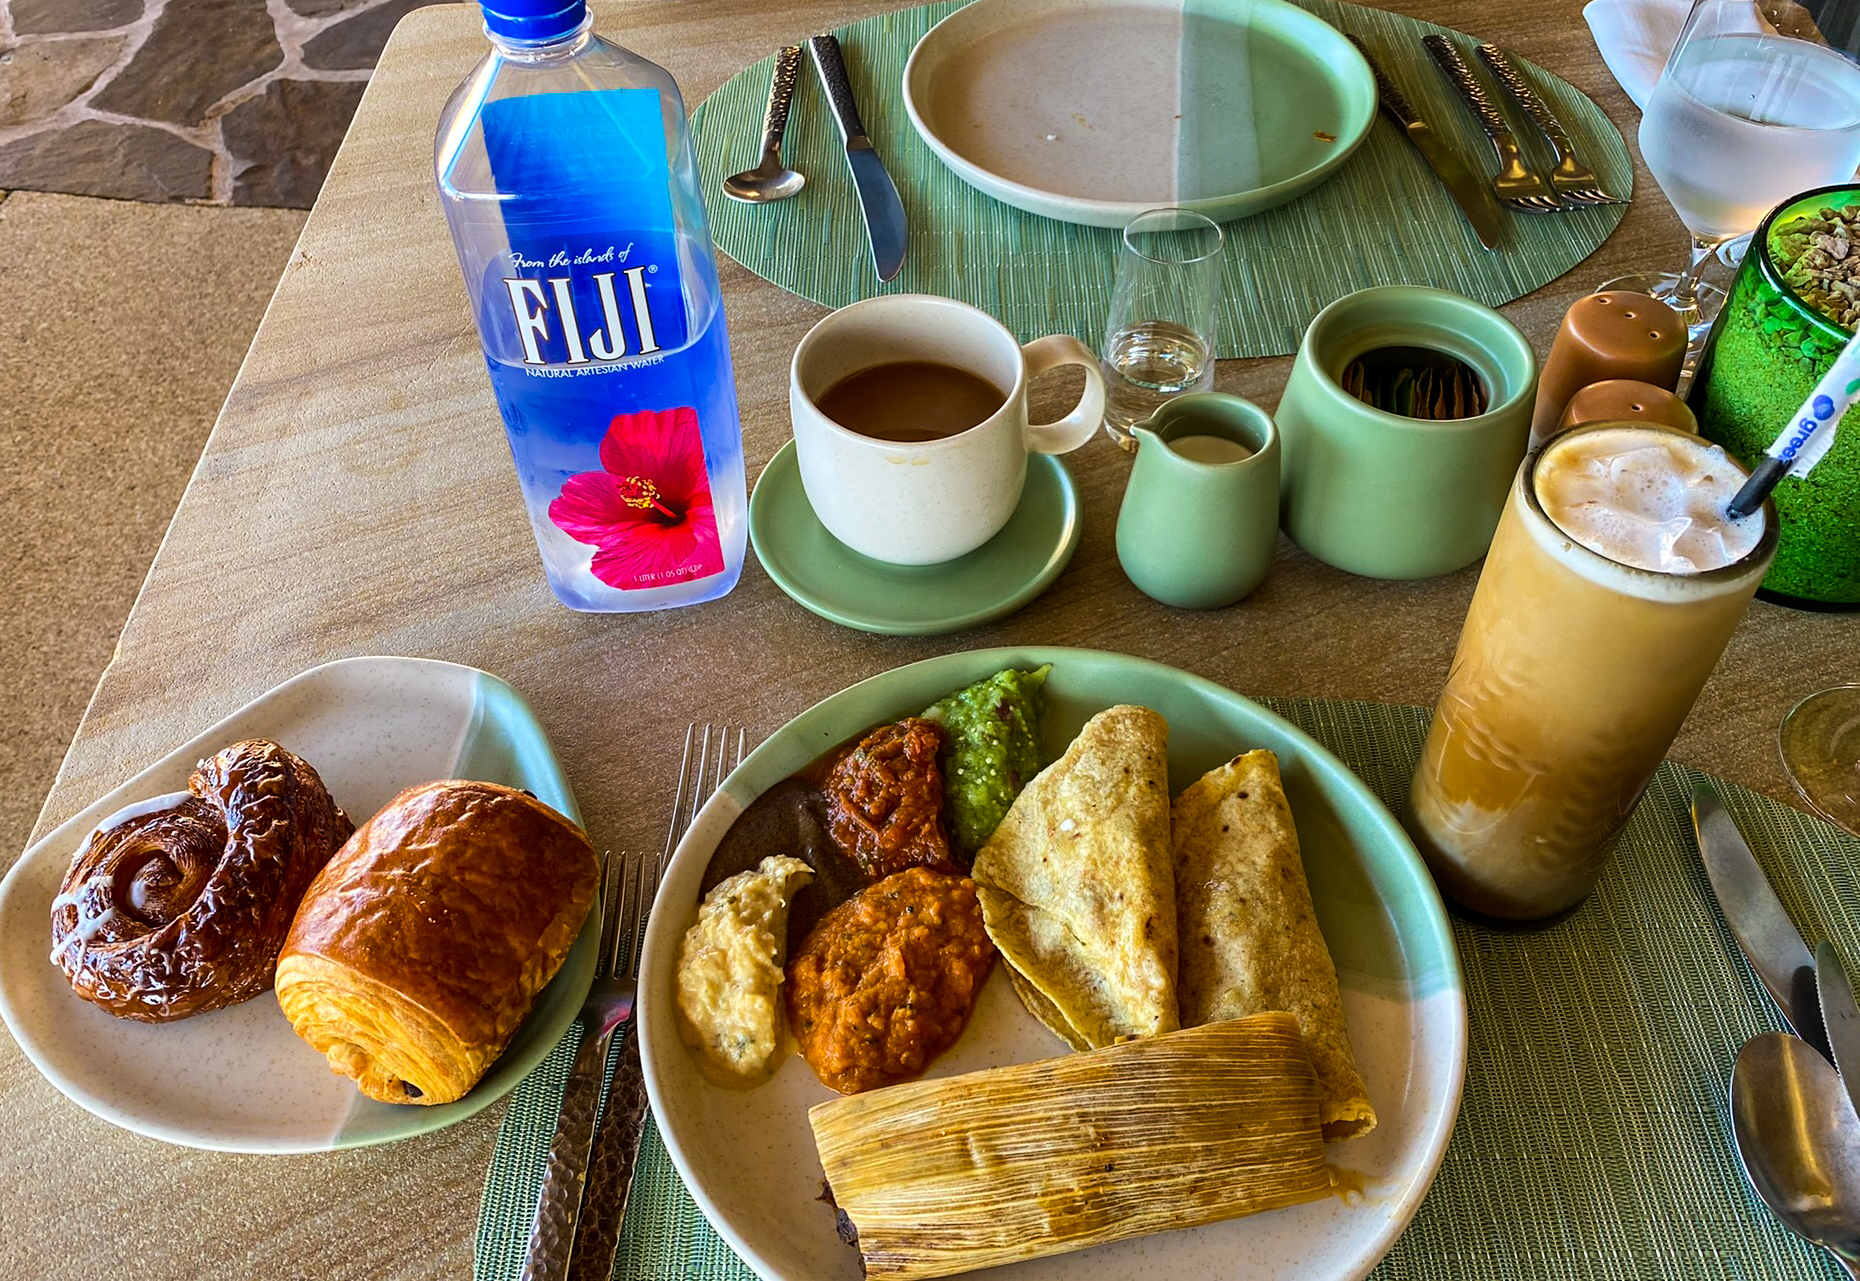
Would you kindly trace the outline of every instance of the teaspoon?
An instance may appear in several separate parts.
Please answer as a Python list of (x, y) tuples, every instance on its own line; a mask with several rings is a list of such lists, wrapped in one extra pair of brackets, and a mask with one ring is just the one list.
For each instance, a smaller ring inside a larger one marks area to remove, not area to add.
[(764, 120), (760, 163), (755, 168), (726, 177), (722, 183), (723, 192), (732, 199), (750, 203), (764, 203), (783, 199), (798, 193), (805, 184), (805, 176), (783, 165), (780, 152), (792, 99), (796, 89), (802, 54), (801, 45), (783, 47), (777, 55), (772, 73), (769, 99)]
[(1832, 1252), (1853, 1277), (1860, 1278), (1860, 1123), (1834, 1068), (1805, 1042), (1792, 1035), (1776, 1033), (1757, 1036), (1742, 1046), (1733, 1073), (1730, 1094), (1733, 1135), (1746, 1175), (1759, 1196), (1783, 1224), (1799, 1236)]

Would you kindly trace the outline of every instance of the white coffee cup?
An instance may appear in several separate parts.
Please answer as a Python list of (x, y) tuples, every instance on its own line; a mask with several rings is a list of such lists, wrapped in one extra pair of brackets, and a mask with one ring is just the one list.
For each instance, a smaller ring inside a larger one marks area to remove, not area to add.
[[(1102, 421), (1106, 394), (1096, 354), (1074, 337), (1054, 334), (1023, 346), (995, 318), (965, 303), (932, 295), (886, 295), (851, 304), (822, 319), (798, 344), (790, 370), (790, 407), (801, 478), (810, 504), (824, 526), (845, 545), (873, 559), (904, 565), (934, 564), (954, 559), (984, 544), (1005, 526), (1022, 498), (1028, 452), (1059, 454), (1076, 449), (1094, 436)], [(832, 421), (817, 406), (817, 398), (851, 374), (885, 363), (928, 361), (970, 371), (1008, 392), (1001, 408), (979, 424), (955, 435), (923, 442), (898, 442), (868, 437)], [(1079, 364), (1086, 372), (1085, 392), (1072, 412), (1050, 424), (1028, 423), (1028, 385), (1032, 378), (1061, 364)]]

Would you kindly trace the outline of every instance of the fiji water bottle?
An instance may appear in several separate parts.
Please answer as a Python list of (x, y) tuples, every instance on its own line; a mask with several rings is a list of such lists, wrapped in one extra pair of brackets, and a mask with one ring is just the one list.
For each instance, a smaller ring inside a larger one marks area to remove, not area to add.
[(739, 418), (715, 261), (680, 93), (667, 71), (591, 34), (585, 0), (485, 0), (483, 18), (493, 49), (447, 102), (434, 144), (437, 181), (544, 569), (557, 598), (578, 611), (636, 611), (706, 601), (730, 592), (741, 572), (746, 539), (746, 490)]

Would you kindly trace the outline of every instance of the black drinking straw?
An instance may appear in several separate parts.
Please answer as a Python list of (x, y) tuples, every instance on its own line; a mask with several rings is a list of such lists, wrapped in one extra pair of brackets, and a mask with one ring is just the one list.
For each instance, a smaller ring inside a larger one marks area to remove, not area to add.
[(1726, 515), (1734, 520), (1742, 519), (1758, 510), (1786, 473), (1790, 464), (1788, 460), (1766, 455), (1727, 505)]

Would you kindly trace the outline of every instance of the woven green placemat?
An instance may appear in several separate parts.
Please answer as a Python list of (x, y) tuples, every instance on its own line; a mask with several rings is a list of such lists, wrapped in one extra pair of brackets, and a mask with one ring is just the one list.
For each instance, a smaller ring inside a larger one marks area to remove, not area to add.
[[(1667, 762), (1654, 779), (1588, 904), (1549, 930), (1499, 931), (1454, 921), (1471, 1028), (1464, 1100), (1439, 1174), (1413, 1222), (1373, 1275), (1451, 1281), (1475, 1277), (1561, 1281), (1599, 1277), (1841, 1277), (1835, 1263), (1776, 1224), (1739, 1174), (1724, 1097), (1739, 1044), (1783, 1026), (1726, 929), (1697, 860), (1689, 816), (1693, 783), (1707, 775)], [(1851, 957), (1860, 938), (1860, 840), (1739, 786), (1719, 782), (1719, 790), (1806, 938), (1841, 940)], [(523, 1252), (575, 1034), (570, 1035), (512, 1095), (486, 1181), (474, 1273), (479, 1281), (513, 1281), (523, 1267)], [(753, 1281), (753, 1276), (703, 1220), (649, 1123), (615, 1273), (625, 1281)], [(1428, 725), (1425, 709), (1374, 704), (1261, 698), (1261, 702), (1337, 753), (1397, 813)]]
[[(1415, 1220), (1372, 1276), (1382, 1279), (1792, 1278), (1840, 1278), (1837, 1265), (1781, 1228), (1745, 1184), (1731, 1143), (1725, 1097), (1735, 1053), (1746, 1038), (1784, 1026), (1721, 920), (1698, 860), (1688, 817), (1696, 771), (1667, 763), (1635, 813), (1595, 894), (1569, 918), (1546, 930), (1497, 931), (1456, 919), (1452, 922), (1465, 980), (1471, 1033), (1463, 1104), (1443, 1164)], [(1791, 915), (1808, 939), (1836, 938), (1852, 956), (1860, 939), (1860, 842), (1798, 811), (1731, 784), (1716, 784)], [(511, 1281), (518, 1276), (555, 1110), (572, 1052), (572, 1034), (512, 1095), (487, 1180), (476, 1246), (477, 1281)], [(615, 1275), (625, 1281), (754, 1281), (696, 1209), (649, 1125)], [(1383, 802), (1399, 812), (1428, 722), (1423, 709), (1353, 702), (1261, 699), (1262, 704), (1305, 730), (1354, 769)]]
[[(692, 116), (704, 193), (717, 246), (758, 275), (815, 302), (836, 308), (878, 293), (923, 292), (958, 298), (995, 315), (1024, 341), (1053, 332), (1073, 333), (1094, 347), (1102, 340), (1120, 233), (1056, 222), (999, 203), (962, 183), (913, 132), (901, 98), (902, 69), (917, 39), (966, 0), (945, 1), (865, 20), (839, 31), (863, 119), (899, 189), (910, 223), (909, 251), (901, 274), (886, 286), (877, 283), (838, 132), (813, 74), (804, 66), (783, 156), (809, 179), (801, 194), (773, 205), (747, 206), (721, 196), (719, 182), (756, 162), (773, 56), (735, 76), (700, 105)], [(1436, 285), (1497, 307), (1563, 274), (1593, 252), (1620, 222), (1625, 206), (1598, 207), (1563, 215), (1504, 214), (1509, 239), (1498, 253), (1484, 250), (1414, 147), (1380, 116), (1362, 147), (1328, 182), (1285, 206), (1224, 226), (1227, 233), (1217, 352), (1221, 358), (1292, 354), (1309, 320), (1329, 302), (1364, 287), (1398, 283)], [(1294, 0), (1344, 32), (1361, 37), (1427, 120), (1479, 174), (1495, 171), (1492, 149), (1420, 45), (1422, 37), (1448, 28), (1338, 0)], [(1632, 188), (1632, 166), (1619, 133), (1595, 104), (1567, 83), (1519, 59), (1607, 189), (1625, 197)], [(1550, 153), (1519, 117), (1513, 121), (1527, 154), (1547, 171)]]

